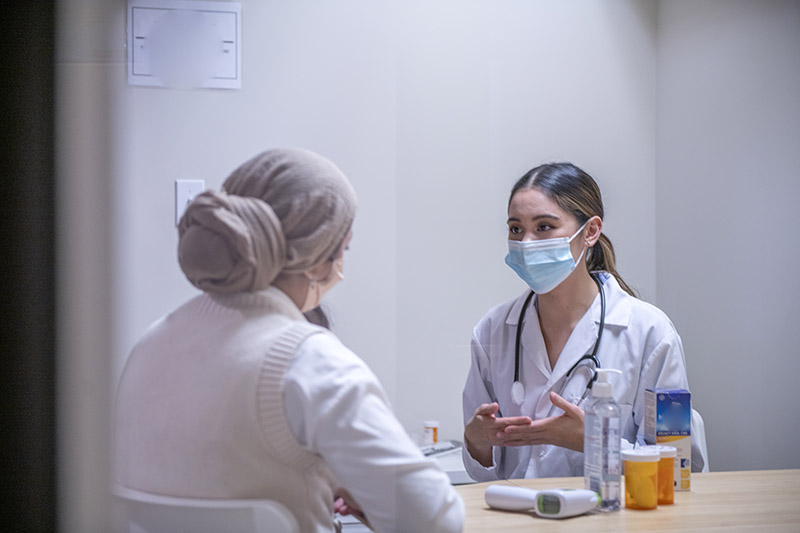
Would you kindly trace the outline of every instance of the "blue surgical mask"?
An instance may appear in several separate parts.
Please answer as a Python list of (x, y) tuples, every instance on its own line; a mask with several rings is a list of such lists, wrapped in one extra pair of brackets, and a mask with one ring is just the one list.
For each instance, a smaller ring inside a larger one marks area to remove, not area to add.
[(570, 244), (573, 239), (582, 231), (586, 224), (585, 222), (572, 237), (565, 237), (540, 240), (524, 241), (508, 240), (509, 251), (505, 259), (506, 264), (514, 270), (522, 280), (526, 282), (536, 294), (544, 294), (553, 290), (566, 279), (575, 268), (583, 256), (585, 249), (581, 251), (579, 258), (575, 261), (572, 254)]

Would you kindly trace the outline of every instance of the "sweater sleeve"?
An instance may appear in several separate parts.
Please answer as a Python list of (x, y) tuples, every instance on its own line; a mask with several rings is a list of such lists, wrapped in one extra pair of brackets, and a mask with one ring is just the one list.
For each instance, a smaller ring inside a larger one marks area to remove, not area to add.
[(302, 343), (284, 379), (284, 401), (291, 430), (302, 445), (323, 457), (336, 479), (354, 498), (376, 531), (461, 531), (464, 514), (463, 502), (451, 485), (447, 476), (433, 461), (425, 458), (408, 436), (392, 412), (383, 389), (376, 377), (361, 359), (345, 347), (331, 334), (311, 336)]

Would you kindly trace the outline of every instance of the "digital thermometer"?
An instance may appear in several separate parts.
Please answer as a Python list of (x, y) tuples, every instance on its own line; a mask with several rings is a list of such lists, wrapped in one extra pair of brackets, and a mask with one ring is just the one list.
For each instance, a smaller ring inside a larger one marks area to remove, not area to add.
[(485, 501), (490, 507), (501, 510), (514, 511), (526, 511), (533, 510), (538, 516), (546, 518), (563, 518), (583, 514), (597, 507), (600, 502), (600, 496), (592, 490), (584, 489), (554, 489), (537, 491), (529, 488), (501, 485), (490, 485), (485, 491)]

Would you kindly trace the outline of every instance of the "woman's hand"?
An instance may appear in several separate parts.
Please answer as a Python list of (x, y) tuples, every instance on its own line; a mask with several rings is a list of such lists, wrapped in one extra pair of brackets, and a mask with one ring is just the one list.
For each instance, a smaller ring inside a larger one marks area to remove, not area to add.
[(363, 524), (368, 524), (367, 520), (365, 515), (348, 491), (340, 487), (334, 492), (334, 512), (344, 516), (347, 515), (352, 515), (359, 519)]
[(495, 417), (499, 407), (496, 402), (489, 404), (483, 404), (477, 408), (473, 416), (465, 427), (465, 443), (471, 456), (484, 466), (489, 468), (492, 464), (492, 447), (507, 445), (507, 435), (504, 431), (513, 426), (528, 427), (532, 422), (530, 418), (526, 416), (499, 418)]
[(550, 398), (553, 404), (565, 412), (561, 415), (534, 421), (525, 426), (515, 425), (506, 427), (500, 439), (507, 446), (550, 444), (582, 452), (584, 441), (584, 414), (583, 410), (563, 398), (555, 392), (550, 392)]

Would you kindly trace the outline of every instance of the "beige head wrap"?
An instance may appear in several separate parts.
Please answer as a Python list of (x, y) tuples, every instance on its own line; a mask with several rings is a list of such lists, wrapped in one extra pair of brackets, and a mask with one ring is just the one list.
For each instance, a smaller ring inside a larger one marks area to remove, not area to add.
[(266, 151), (244, 163), (225, 180), (221, 191), (207, 191), (197, 196), (187, 209), (179, 224), (180, 237), (178, 251), (180, 266), (191, 283), (204, 291), (222, 293), (263, 290), (282, 272), (300, 272), (316, 266), (334, 255), (352, 225), (357, 205), (355, 193), (349, 181), (333, 163), (318, 154), (302, 149), (276, 149)]

